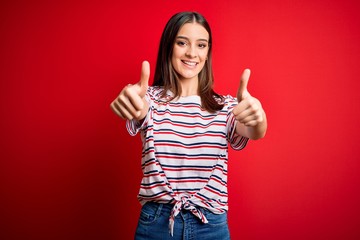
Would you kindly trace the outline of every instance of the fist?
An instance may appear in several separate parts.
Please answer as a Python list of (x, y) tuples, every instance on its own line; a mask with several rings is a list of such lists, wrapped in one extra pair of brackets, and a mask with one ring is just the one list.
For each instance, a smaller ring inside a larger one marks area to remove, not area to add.
[(144, 118), (148, 110), (148, 106), (144, 98), (146, 94), (148, 87), (149, 78), (150, 74), (150, 67), (149, 62), (145, 61), (142, 64), (140, 81), (134, 85), (130, 84), (124, 87), (116, 99), (114, 99), (110, 106), (114, 113), (124, 119), (132, 120), (133, 119), (140, 120)]
[(252, 127), (256, 126), (264, 121), (264, 111), (261, 104), (259, 100), (251, 96), (247, 89), (247, 87), (250, 75), (250, 69), (245, 69), (241, 77), (240, 84), (237, 94), (238, 104), (234, 107), (233, 111), (232, 111), (234, 115), (236, 120), (246, 126), (250, 126)]

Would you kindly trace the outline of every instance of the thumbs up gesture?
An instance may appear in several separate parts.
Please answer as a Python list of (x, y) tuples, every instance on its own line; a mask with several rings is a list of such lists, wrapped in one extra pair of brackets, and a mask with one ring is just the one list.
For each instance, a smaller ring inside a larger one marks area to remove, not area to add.
[(147, 92), (150, 73), (150, 67), (149, 62), (145, 61), (142, 64), (140, 81), (134, 85), (130, 84), (124, 87), (118, 96), (110, 105), (111, 108), (114, 112), (116, 114), (122, 118), (132, 120), (132, 119), (141, 120), (145, 117), (149, 108), (148, 104), (144, 98)]
[[(249, 81), (250, 73), (250, 69), (245, 69), (241, 77), (240, 86), (237, 93), (238, 104), (234, 107), (233, 112), (236, 120), (241, 123), (246, 127), (257, 128), (256, 131), (251, 131), (251, 133), (255, 133), (255, 137), (250, 133), (250, 138), (258, 138), (258, 133), (264, 133), (259, 135), (262, 137), (265, 132), (266, 128), (266, 120), (265, 113), (259, 100), (251, 96), (248, 91), (247, 86)], [(247, 134), (245, 133), (244, 129), (240, 131), (243, 135), (249, 135), (249, 131), (247, 131)]]

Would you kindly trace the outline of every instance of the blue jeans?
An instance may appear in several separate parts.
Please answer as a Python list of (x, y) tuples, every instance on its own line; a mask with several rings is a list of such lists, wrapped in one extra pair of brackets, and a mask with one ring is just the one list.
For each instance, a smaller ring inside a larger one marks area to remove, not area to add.
[(147, 202), (142, 208), (135, 235), (135, 240), (229, 240), (230, 237), (227, 219), (227, 213), (221, 214), (215, 214), (205, 209), (201, 208), (201, 210), (207, 218), (208, 222), (207, 224), (202, 223), (201, 220), (194, 215), (190, 211), (183, 210), (175, 217), (174, 234), (173, 238), (170, 234), (169, 229), (169, 219), (171, 211), (174, 205), (170, 204), (162, 204), (151, 202)]

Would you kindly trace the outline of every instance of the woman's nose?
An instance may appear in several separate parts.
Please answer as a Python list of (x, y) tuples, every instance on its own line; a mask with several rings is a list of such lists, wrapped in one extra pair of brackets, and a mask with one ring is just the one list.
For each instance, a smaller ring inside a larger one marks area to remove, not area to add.
[(195, 47), (191, 46), (189, 46), (186, 52), (186, 56), (192, 58), (196, 57), (196, 51)]

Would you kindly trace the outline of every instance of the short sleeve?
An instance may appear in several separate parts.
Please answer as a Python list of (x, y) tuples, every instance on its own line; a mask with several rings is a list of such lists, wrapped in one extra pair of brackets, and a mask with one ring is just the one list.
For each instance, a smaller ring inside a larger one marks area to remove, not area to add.
[(127, 120), (126, 123), (126, 127), (128, 131), (131, 136), (134, 136), (141, 130), (145, 123), (145, 121), (143, 121), (143, 123), (138, 122), (140, 121), (134, 120)]
[(137, 120), (126, 120), (126, 128), (128, 132), (131, 136), (135, 136), (138, 132), (146, 127), (148, 123), (149, 115), (153, 99), (153, 90), (150, 86), (145, 96), (146, 101), (149, 103), (149, 110), (144, 119), (141, 123)]
[(240, 150), (244, 148), (247, 144), (249, 140), (249, 138), (240, 135), (236, 133), (236, 124), (238, 123), (235, 118), (234, 114), (232, 112), (233, 108), (237, 105), (237, 100), (234, 98), (230, 96), (226, 96), (225, 99), (225, 105), (227, 108), (227, 139), (231, 147), (235, 150)]

